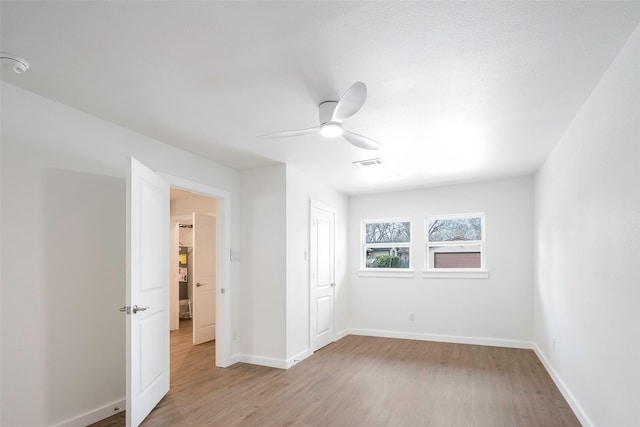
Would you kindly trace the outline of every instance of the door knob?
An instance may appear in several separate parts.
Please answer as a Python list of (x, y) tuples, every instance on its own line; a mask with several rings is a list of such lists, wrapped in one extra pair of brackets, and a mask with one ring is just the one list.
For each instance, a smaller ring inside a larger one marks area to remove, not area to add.
[(206, 284), (197, 282), (196, 285), (197, 287), (206, 286)]
[(150, 309), (150, 307), (139, 307), (136, 305), (134, 305), (132, 309), (132, 310), (134, 314), (138, 312), (139, 311), (147, 311), (145, 310)]

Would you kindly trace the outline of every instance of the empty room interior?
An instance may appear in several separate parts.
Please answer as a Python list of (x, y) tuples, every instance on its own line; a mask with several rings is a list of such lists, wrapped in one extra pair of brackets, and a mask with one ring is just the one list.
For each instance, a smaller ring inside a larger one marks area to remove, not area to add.
[(0, 1), (0, 209), (1, 425), (6, 427), (179, 425), (544, 426), (632, 427), (640, 424), (640, 240), (640, 1), (538, 2), (161, 1)]

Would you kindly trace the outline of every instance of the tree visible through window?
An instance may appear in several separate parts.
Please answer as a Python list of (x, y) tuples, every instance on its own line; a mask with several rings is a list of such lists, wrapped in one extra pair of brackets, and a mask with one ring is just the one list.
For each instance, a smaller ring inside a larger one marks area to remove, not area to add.
[(411, 232), (411, 223), (408, 221), (364, 221), (364, 241), (363, 260), (364, 268), (410, 268), (411, 263), (410, 256)]
[(482, 219), (479, 217), (473, 217), (469, 218), (460, 218), (434, 219), (428, 222), (428, 240), (432, 242), (461, 241), (475, 241), (482, 240)]
[(410, 242), (410, 222), (385, 222), (381, 223), (366, 223), (366, 243), (381, 243)]

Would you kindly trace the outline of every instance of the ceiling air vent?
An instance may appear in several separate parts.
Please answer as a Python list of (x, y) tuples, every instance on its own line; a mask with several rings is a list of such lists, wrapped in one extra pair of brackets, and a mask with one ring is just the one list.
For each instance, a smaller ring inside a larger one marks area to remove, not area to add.
[(380, 158), (373, 158), (375, 159), (370, 159), (353, 162), (353, 165), (359, 168), (380, 165), (384, 163), (382, 159)]

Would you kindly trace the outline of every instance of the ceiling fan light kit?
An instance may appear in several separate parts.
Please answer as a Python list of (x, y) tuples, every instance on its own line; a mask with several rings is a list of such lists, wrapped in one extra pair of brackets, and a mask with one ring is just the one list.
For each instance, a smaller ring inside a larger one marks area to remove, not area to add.
[(0, 53), (0, 59), (4, 62), (10, 62), (13, 66), (13, 70), (18, 74), (22, 74), (30, 68), (30, 64), (24, 59), (14, 55), (5, 53)]
[(327, 137), (335, 137), (339, 136), (343, 134), (343, 130), (340, 124), (332, 122), (328, 122), (321, 125), (320, 132), (322, 136)]
[(348, 142), (356, 147), (371, 150), (376, 150), (381, 148), (382, 144), (367, 137), (350, 132), (346, 130), (342, 127), (342, 121), (352, 116), (359, 111), (364, 104), (367, 94), (367, 89), (365, 84), (361, 82), (355, 82), (344, 94), (339, 101), (328, 101), (322, 102), (319, 106), (319, 121), (320, 125), (312, 128), (277, 132), (265, 135), (269, 137), (290, 137), (302, 135), (315, 132), (319, 130), (320, 134), (325, 137), (334, 137), (341, 136)]

